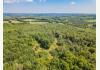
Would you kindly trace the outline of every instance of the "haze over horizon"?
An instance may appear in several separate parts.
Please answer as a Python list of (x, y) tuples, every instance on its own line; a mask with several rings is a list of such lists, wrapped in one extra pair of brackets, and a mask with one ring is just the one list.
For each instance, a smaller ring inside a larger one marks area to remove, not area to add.
[(96, 11), (96, 0), (4, 0), (4, 13), (94, 13), (95, 15)]

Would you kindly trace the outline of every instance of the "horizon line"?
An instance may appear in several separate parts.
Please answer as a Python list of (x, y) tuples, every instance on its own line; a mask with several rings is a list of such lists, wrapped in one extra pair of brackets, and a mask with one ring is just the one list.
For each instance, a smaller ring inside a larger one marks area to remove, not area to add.
[(21, 13), (17, 12), (16, 13), (14, 12), (3, 12), (3, 14), (97, 14), (95, 13), (73, 13), (67, 12), (69, 13), (61, 12), (56, 12), (52, 13), (54, 12), (49, 12), (37, 13), (25, 13), (19, 12)]

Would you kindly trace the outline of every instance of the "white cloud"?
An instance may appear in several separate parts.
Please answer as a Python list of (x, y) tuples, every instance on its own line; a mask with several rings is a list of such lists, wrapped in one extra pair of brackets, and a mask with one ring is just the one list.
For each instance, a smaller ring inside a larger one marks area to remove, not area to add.
[(16, 1), (14, 0), (4, 0), (4, 3), (14, 3)]
[(46, 2), (48, 0), (33, 0), (36, 2)]
[(4, 0), (4, 3), (14, 3), (27, 2), (46, 2), (48, 0)]
[(72, 5), (75, 5), (77, 3), (73, 1), (69, 3)]
[(33, 2), (35, 0), (25, 0), (28, 2)]

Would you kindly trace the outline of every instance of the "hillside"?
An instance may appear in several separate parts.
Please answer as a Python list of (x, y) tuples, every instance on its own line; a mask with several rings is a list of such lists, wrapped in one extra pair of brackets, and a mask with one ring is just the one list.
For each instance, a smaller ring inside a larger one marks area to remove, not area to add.
[(4, 18), (4, 42), (3, 55), (4, 61), (3, 59), (4, 65), (4, 70), (96, 70), (96, 21), (95, 21), (96, 19), (94, 15), (86, 15), (84, 16), (61, 16), (57, 17), (53, 16), (52, 17), (48, 16), (26, 17), (8, 17), (8, 16)]

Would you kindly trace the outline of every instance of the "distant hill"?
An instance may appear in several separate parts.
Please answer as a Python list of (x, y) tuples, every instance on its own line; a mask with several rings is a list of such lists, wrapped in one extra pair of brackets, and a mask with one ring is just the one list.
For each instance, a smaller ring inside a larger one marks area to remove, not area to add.
[(87, 15), (92, 16), (96, 16), (96, 14), (86, 14), (74, 13), (5, 13), (2, 15), (7, 16), (80, 16), (85, 15), (83, 16)]

